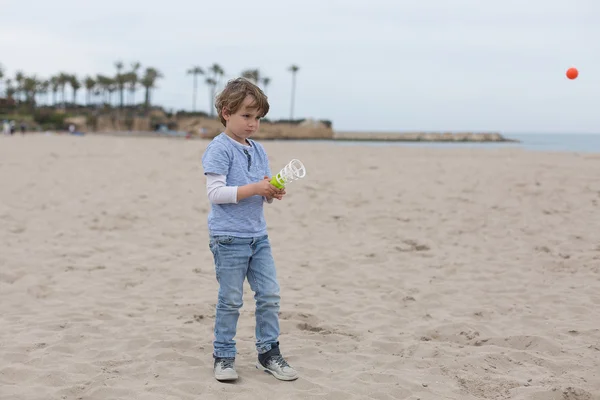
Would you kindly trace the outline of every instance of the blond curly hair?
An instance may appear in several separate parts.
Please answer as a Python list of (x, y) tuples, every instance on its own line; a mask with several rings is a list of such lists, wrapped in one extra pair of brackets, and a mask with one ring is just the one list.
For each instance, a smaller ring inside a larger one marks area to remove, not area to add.
[(223, 111), (226, 110), (231, 114), (236, 113), (239, 109), (247, 96), (251, 96), (255, 100), (251, 106), (252, 109), (257, 109), (261, 118), (267, 115), (270, 108), (267, 97), (259, 87), (245, 78), (237, 78), (229, 81), (221, 93), (217, 96), (215, 104), (219, 118), (223, 125), (226, 126), (226, 122), (223, 116)]

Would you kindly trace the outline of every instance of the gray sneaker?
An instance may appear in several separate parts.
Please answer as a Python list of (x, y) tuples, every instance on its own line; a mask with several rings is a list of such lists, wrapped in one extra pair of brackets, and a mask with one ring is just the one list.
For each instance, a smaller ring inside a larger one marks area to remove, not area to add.
[(262, 354), (259, 354), (258, 361), (256, 364), (256, 368), (272, 375), (279, 380), (287, 381), (291, 381), (295, 380), (299, 377), (297, 371), (290, 366), (283, 357), (280, 352), (278, 344), (266, 353)]
[(235, 369), (235, 358), (215, 358), (214, 365), (214, 375), (217, 380), (222, 381), (230, 381), (238, 379), (238, 375)]

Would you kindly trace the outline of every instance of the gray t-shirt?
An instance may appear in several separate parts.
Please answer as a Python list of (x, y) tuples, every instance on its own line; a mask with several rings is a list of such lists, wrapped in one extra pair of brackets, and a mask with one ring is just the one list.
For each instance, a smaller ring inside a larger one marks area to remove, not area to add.
[[(262, 145), (248, 138), (250, 145), (246, 146), (236, 142), (230, 138), (223, 132), (217, 136), (209, 143), (202, 157), (202, 164), (205, 174), (226, 175), (226, 186), (242, 186), (261, 181), (266, 175), (270, 178), (271, 174), (267, 155)], [(263, 210), (263, 197), (255, 195), (244, 199), (234, 204), (211, 204), (211, 209), (208, 216), (208, 226), (209, 234), (213, 236), (222, 235), (227, 235), (239, 237), (255, 237), (267, 235), (267, 228)]]

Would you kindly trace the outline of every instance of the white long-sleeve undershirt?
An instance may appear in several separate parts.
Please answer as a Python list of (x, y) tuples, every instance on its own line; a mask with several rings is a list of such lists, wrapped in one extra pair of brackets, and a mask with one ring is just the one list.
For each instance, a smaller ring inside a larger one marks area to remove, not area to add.
[[(228, 204), (230, 203), (237, 204), (237, 196), (238, 186), (226, 186), (226, 176), (209, 173), (206, 174), (207, 180), (206, 184), (208, 199), (213, 204)], [(268, 200), (263, 196), (264, 201), (272, 203), (273, 199)]]

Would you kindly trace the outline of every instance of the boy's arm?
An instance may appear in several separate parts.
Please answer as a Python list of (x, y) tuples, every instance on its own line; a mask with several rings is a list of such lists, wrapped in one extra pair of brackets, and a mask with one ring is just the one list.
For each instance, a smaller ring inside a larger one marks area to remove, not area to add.
[(252, 183), (253, 184), (249, 184), (242, 186), (237, 187), (237, 197), (238, 201), (252, 196), (257, 195), (256, 184)]
[(207, 148), (203, 156), (202, 162), (204, 171), (207, 178), (207, 192), (210, 203), (217, 204), (237, 203), (244, 199), (255, 195), (267, 197), (274, 197), (277, 193), (277, 189), (268, 182), (262, 181), (241, 186), (226, 186), (226, 177), (229, 170), (230, 157), (226, 150), (220, 145), (215, 145), (213, 141)]
[(277, 197), (279, 190), (269, 182), (269, 178), (264, 176), (264, 179), (260, 181), (242, 186), (238, 187), (237, 195), (238, 201), (247, 197), (255, 196), (261, 196), (267, 199)]
[(209, 201), (214, 204), (224, 204), (237, 203), (242, 199), (256, 195), (256, 184), (250, 184), (242, 186), (226, 186), (226, 176), (211, 173), (207, 173), (207, 193)]
[[(229, 171), (230, 167), (231, 156), (224, 146), (213, 141), (209, 145), (203, 155), (202, 160), (202, 164), (206, 178), (207, 194), (210, 202), (214, 204), (219, 204), (236, 203), (244, 198), (249, 197), (254, 194), (251, 185), (246, 185), (242, 187), (230, 186), (226, 186), (226, 177)], [(242, 193), (237, 193), (240, 188)]]
[(237, 203), (237, 186), (226, 186), (226, 176), (211, 173), (207, 173), (207, 182), (206, 180), (207, 193), (209, 201), (214, 204), (220, 204)]

